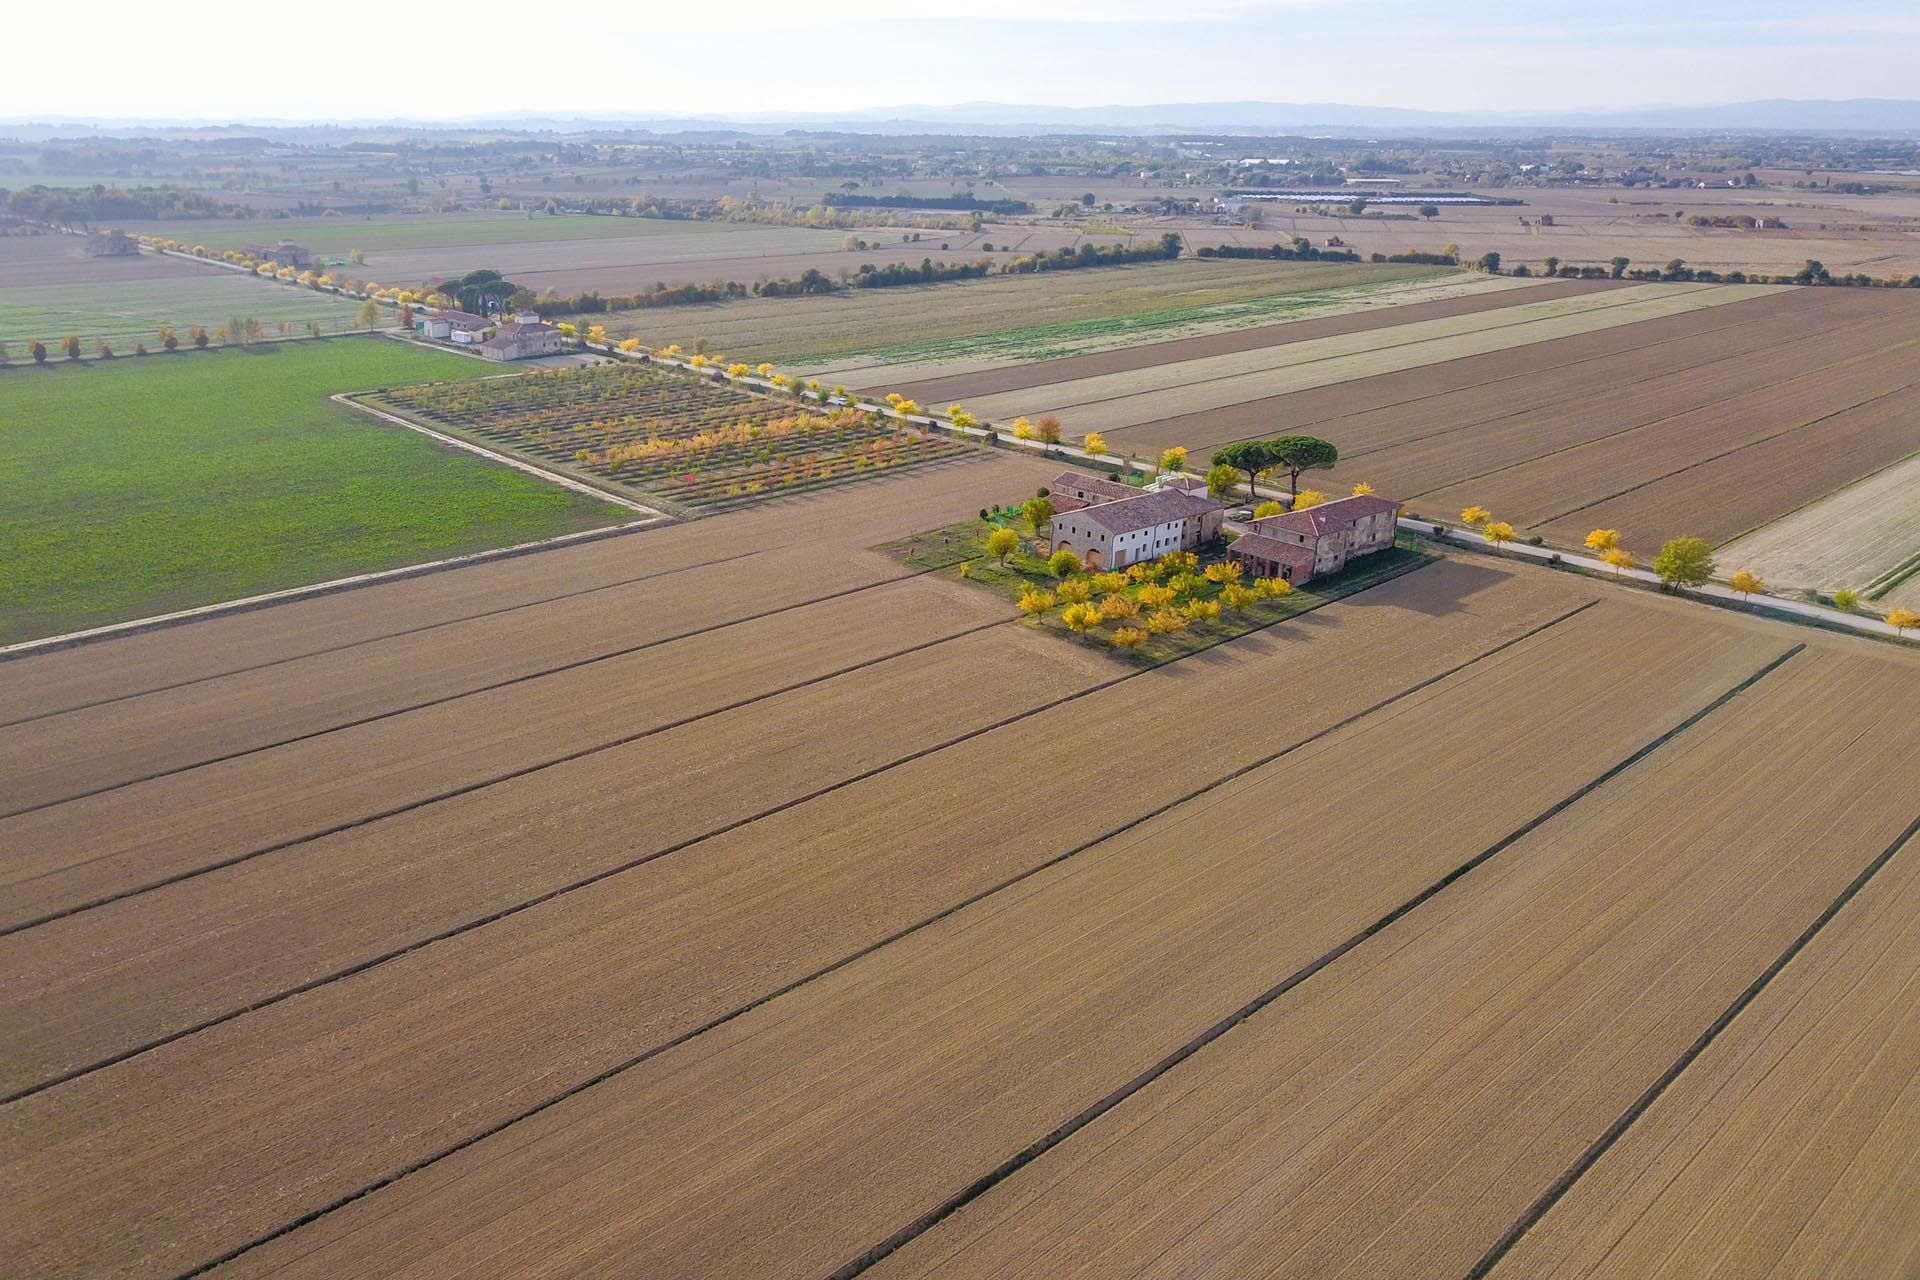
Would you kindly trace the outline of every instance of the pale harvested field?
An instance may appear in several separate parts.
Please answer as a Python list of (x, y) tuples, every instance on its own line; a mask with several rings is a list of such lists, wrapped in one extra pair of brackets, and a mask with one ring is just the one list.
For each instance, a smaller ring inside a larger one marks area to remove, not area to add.
[[(1496, 250), (1507, 266), (1528, 262), (1536, 271), (1550, 254), (1568, 263), (1604, 266), (1615, 255), (1628, 256), (1636, 267), (1657, 267), (1676, 257), (1697, 268), (1792, 274), (1809, 258), (1821, 260), (1834, 273), (1863, 271), (1877, 277), (1904, 278), (1920, 271), (1920, 199), (1911, 194), (1864, 196), (1786, 189), (1503, 189), (1485, 194), (1522, 198), (1524, 207), (1443, 206), (1437, 219), (1412, 221), (1294, 215), (1291, 203), (1269, 209), (1258, 230), (1228, 230), (1216, 234), (1227, 242), (1262, 245), (1300, 233), (1320, 242), (1336, 234), (1361, 252), (1437, 251), (1450, 241), (1459, 244), (1467, 261)], [(1749, 231), (1689, 226), (1674, 214), (1777, 216), (1788, 224), (1785, 230)], [(1543, 213), (1553, 214), (1555, 226), (1538, 226)]]
[(638, 335), (651, 345), (709, 339), (715, 350), (731, 355), (795, 363), (802, 370), (847, 367), (846, 358), (866, 353), (862, 367), (893, 358), (905, 359), (925, 344), (965, 343), (1016, 328), (1086, 324), (1104, 333), (1126, 316), (1224, 306), (1280, 296), (1454, 275), (1449, 271), (1418, 267), (1183, 259), (1173, 262), (989, 278), (927, 286), (852, 291), (822, 296), (746, 300), (722, 305), (652, 309), (607, 316), (609, 333)]
[(1639, 1280), (1724, 1280), (1798, 1276), (1904, 1276), (1920, 1271), (1920, 1231), (1915, 1231), (1912, 1190), (1920, 1180), (1920, 1081), (1920, 963), (1912, 923), (1920, 914), (1920, 839), (1910, 837), (1895, 856), (1493, 1270), (1492, 1278), (1614, 1276)]
[[(476, 1256), (507, 1272), (541, 1264), (686, 1276), (829, 1274), (1127, 1081), (1270, 985), (1522, 825), (1752, 672), (1784, 647), (1777, 636), (1696, 625), (1693, 618), (1612, 616), (1604, 605), (1208, 793), (609, 1081), (243, 1258), (235, 1274), (333, 1275), (378, 1256), (389, 1275), (435, 1274)], [(1455, 776), (1430, 762), (1460, 739), (1485, 743), (1472, 809), (1459, 807)], [(1608, 668), (1650, 642), (1687, 653), (1644, 681), (1620, 682)], [(1288, 796), (1286, 831), (1248, 821), (1272, 795)], [(1397, 801), (1357, 816), (1354, 798), (1391, 784)], [(1299, 832), (1339, 828), (1343, 838), (1302, 841)], [(1538, 751), (1539, 735), (1553, 735), (1559, 750)]]
[(1735, 286), (1649, 285), (1504, 308), (1496, 311), (1309, 341), (1264, 351), (1205, 357), (1158, 368), (1111, 374), (976, 398), (968, 406), (979, 418), (996, 421), (1051, 412), (1060, 418), (1070, 436), (1089, 431), (1113, 432), (1125, 442), (1124, 430), (1171, 416), (1226, 408), (1249, 401), (1533, 344), (1764, 297), (1771, 289)]
[[(1920, 554), (1920, 455), (1897, 463), (1722, 547), (1721, 557), (1729, 566), (1754, 570), (1776, 590), (1858, 588), (1912, 556)], [(1918, 575), (1883, 597), (1887, 605), (1920, 603), (1920, 579)]]
[[(96, 287), (130, 281), (205, 279), (214, 269), (152, 253), (128, 257), (95, 258), (86, 254), (84, 237), (57, 235), (0, 237), (0, 287), (10, 290), (70, 286)], [(11, 359), (25, 358), (24, 350), (12, 351)], [(51, 339), (64, 335), (37, 335)]]
[(1152, 368), (1207, 356), (1258, 350), (1309, 340), (1494, 310), (1557, 296), (1574, 296), (1624, 287), (1611, 281), (1547, 281), (1525, 289), (1472, 289), (1429, 300), (1436, 289), (1407, 290), (1398, 305), (1337, 312), (1316, 318), (1041, 361), (987, 367), (975, 371), (947, 372), (924, 380), (900, 382), (900, 378), (950, 367), (937, 361), (920, 370), (914, 366), (886, 367), (889, 381), (866, 388), (875, 393), (893, 391), (934, 407), (978, 396), (1018, 390), (1126, 370)]
[[(1888, 703), (1913, 685), (1914, 668), (1851, 652), (1802, 654), (1633, 768), (1540, 827), (1406, 918), (1374, 936), (921, 1238), (877, 1274), (1416, 1277), (1466, 1274), (1515, 1219), (1721, 1015), (1913, 818), (1920, 789), (1920, 724)], [(1911, 1221), (1897, 1231), (1912, 1248)]]
[[(938, 752), (446, 941), (14, 1103), (5, 1109), (8, 1174), (45, 1191), (18, 1220), (48, 1265), (83, 1243), (97, 1273), (163, 1274), (237, 1246), (412, 1159), (425, 1159), (446, 1145), (1014, 876), (1576, 608), (1592, 595), (1582, 583), (1519, 580), (1482, 562), (1444, 563), (1158, 673), (1148, 673)], [(559, 874), (627, 861), (728, 812), (752, 767), (778, 775), (746, 790), (805, 789), (857, 716), (885, 748), (902, 742), (876, 673), (778, 702), (748, 759), (708, 775), (739, 750), (732, 730), (681, 736), (680, 767), (667, 739), (553, 775), (541, 795), (487, 795), (388, 824), (287, 857), (248, 862), (217, 915), (188, 926), (198, 944), (152, 940), (218, 983), (238, 966), (189, 958), (260, 910), (256, 965), (318, 964), (357, 952), (372, 929), (403, 938), (423, 913), (467, 910), (492, 877), (533, 892)], [(1079, 740), (1172, 699), (1200, 699), (1217, 712), (1167, 722), (1167, 763), (1123, 787), (1088, 789), (1078, 774), (1054, 770), (992, 787), (1003, 803), (975, 804), (982, 779), (1007, 778), (1033, 740)], [(171, 1214), (174, 1225), (142, 1237), (98, 1218), (131, 1182), (152, 1192), (141, 1213)], [(219, 1216), (160, 1189), (198, 1186), (241, 1164), (252, 1169)], [(62, 949), (53, 925), (16, 936), (18, 959)], [(137, 1094), (169, 1107), (210, 1105), (201, 1122), (128, 1104)], [(606, 796), (636, 787), (627, 827), (610, 823)], [(1023, 680), (1084, 679), (1055, 659)], [(687, 818), (648, 799), (687, 787)], [(366, 1073), (342, 1075), (325, 1063), (364, 1062)], [(43, 1157), (31, 1170), (11, 1156), (32, 1147)], [(175, 984), (174, 1002), (200, 999), (191, 985)], [(56, 965), (86, 981), (84, 960)], [(96, 1145), (128, 1139), (119, 1157)]]

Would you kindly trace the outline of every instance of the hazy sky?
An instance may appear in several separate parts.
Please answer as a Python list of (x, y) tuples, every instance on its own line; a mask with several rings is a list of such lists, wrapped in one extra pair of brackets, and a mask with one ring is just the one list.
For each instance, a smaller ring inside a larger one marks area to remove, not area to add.
[(1768, 98), (1920, 97), (1920, 6), (1909, 0), (1618, 0), (1604, 4), (1547, 0), (1191, 0), (973, 0), (948, 8), (889, 0), (634, 6), (458, 0), (344, 0), (287, 11), (234, 0), (204, 0), (177, 12), (107, 0), (83, 9), (36, 3), (8, 15), (9, 73), (0, 80), (0, 118), (74, 116), (251, 119), (274, 117), (452, 117), (491, 113), (814, 111), (977, 100), (1068, 105), (1252, 99), (1476, 110), (1551, 111)]

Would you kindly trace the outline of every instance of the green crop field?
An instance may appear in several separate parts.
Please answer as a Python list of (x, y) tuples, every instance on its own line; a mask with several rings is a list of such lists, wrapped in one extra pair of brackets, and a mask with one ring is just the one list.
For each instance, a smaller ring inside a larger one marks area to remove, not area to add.
[[(352, 327), (360, 303), (354, 300), (268, 282), (206, 266), (193, 275), (173, 278), (118, 280), (12, 288), (0, 292), (0, 342), (6, 342), (10, 361), (25, 362), (28, 343), (38, 338), (53, 352), (58, 342), (67, 335), (79, 336), (89, 357), (103, 337), (120, 354), (129, 354), (136, 340), (158, 350), (156, 331), (164, 324), (177, 329), (184, 343), (188, 327), (198, 324), (214, 330), (235, 317), (261, 319), (271, 334), (285, 321), (304, 333), (309, 322), (317, 322), (329, 333)], [(392, 312), (384, 311), (382, 318), (391, 324)]]
[(621, 522), (631, 513), (562, 489), (524, 473), (444, 448), (417, 433), (377, 423), (327, 400), (334, 392), (496, 373), (479, 362), (376, 339), (347, 338), (0, 372), (0, 644)]

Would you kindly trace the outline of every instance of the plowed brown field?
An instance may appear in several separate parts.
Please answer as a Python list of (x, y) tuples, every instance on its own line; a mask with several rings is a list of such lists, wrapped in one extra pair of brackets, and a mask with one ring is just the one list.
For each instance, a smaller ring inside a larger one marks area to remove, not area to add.
[[(453, 939), (10, 1105), (41, 1140), (116, 1141), (82, 1117), (110, 1115), (88, 1099), (154, 1089), (185, 1104), (225, 1098), (207, 1122), (231, 1126), (222, 1144), (201, 1136), (178, 1150), (182, 1187), (247, 1151), (280, 1153), (282, 1174), (259, 1168), (257, 1200), (236, 1201), (223, 1228), (183, 1201), (183, 1221), (207, 1224), (179, 1240), (181, 1265), (271, 1229), (293, 1188), (310, 1183), (313, 1209), (383, 1173), (403, 1145), (421, 1159), (461, 1136), (480, 1112), (436, 1110), (433, 1097), (484, 1096), (496, 1121), (639, 1050), (667, 1041), (914, 922), (1100, 836), (1313, 732), (1573, 610), (1592, 596), (1556, 582), (1522, 584), (1471, 562), (1441, 565), (1215, 651), (1178, 676), (1152, 672), (926, 756)], [(739, 809), (740, 772), (696, 784), (685, 817), (641, 791), (626, 833), (607, 826), (605, 798), (620, 778), (648, 775), (642, 759), (570, 767), (525, 795), (486, 793), (384, 823), (15, 936), (6, 970), (34, 969), (23, 991), (70, 973), (78, 984), (64, 997), (7, 1018), (40, 1046), (22, 1057), (65, 1060), (78, 1036), (95, 1052), (207, 1012), (209, 990), (230, 1006), (260, 987), (259, 965), (280, 981), (361, 955), (378, 929), (390, 945), (477, 910), (474, 894), (551, 892), (558, 864), (577, 875), (656, 851)], [(1201, 699), (1221, 712), (1170, 724), (1168, 767), (1127, 787), (1092, 792), (1072, 773), (1028, 779), (1019, 804), (955, 805), (1033, 740), (1084, 740), (1115, 721), (1152, 715), (1170, 697)], [(838, 703), (815, 690), (788, 698), (794, 721), (762, 714), (768, 729), (814, 720), (755, 793), (819, 783), (841, 715), (894, 716), (871, 682)], [(717, 731), (659, 747), (655, 765), (682, 788), (743, 751), (754, 718), (740, 715), (741, 739)], [(364, 1078), (376, 1095), (341, 1106), (349, 1082), (313, 1065), (345, 1051), (387, 1064)], [(360, 1138), (259, 1140), (271, 1117), (351, 1126)], [(249, 967), (204, 952), (234, 928), (257, 940)], [(139, 1144), (194, 1129), (167, 1119), (138, 1138), (117, 1105), (111, 1128)], [(957, 696), (951, 682), (926, 669), (902, 676), (944, 699)], [(1243, 696), (1253, 673), (1281, 666), (1302, 683), (1264, 682), (1257, 697)], [(996, 656), (1006, 667), (1058, 665), (1048, 650)], [(264, 1108), (233, 1112), (234, 1086), (249, 1076)], [(325, 1179), (306, 1153), (334, 1149), (343, 1163)], [(138, 975), (150, 946), (170, 953), (149, 982)], [(530, 1072), (527, 1053), (551, 1050), (560, 1060)], [(202, 1070), (206, 1089), (181, 1089), (182, 1074)], [(78, 1190), (49, 1188), (48, 1211)], [(72, 1162), (50, 1150), (42, 1174)], [(562, 1010), (579, 1025), (564, 1033), (553, 1019)], [(479, 1047), (487, 1041), (518, 1046), (505, 1055)], [(525, 980), (525, 1000), (504, 995)]]
[(1920, 1233), (1913, 1232), (1912, 1189), (1920, 1179), (1920, 1093), (1912, 1065), (1920, 1060), (1920, 959), (1912, 924), (1920, 915), (1920, 843), (1911, 835), (1890, 862), (1645, 1115), (1490, 1273), (1494, 1278), (1614, 1276), (1646, 1280), (1696, 1280), (1805, 1275), (1897, 1276), (1920, 1269)]
[[(1920, 1248), (1878, 1178), (1903, 1176), (1894, 1145), (1876, 1137), (1820, 1194), (1745, 1174), (1711, 1132), (1767, 1114), (1809, 1141), (1904, 1121), (1916, 1068), (1847, 1039), (1814, 1055), (1780, 1042), (1800, 967), (1876, 976), (1905, 905), (1834, 904), (1916, 820), (1920, 750), (1915, 656), (1487, 558), (1454, 557), (1162, 668), (1143, 670), (1036, 630), (996, 596), (864, 550), (1040, 484), (1055, 467), (999, 454), (968, 466), (0, 664), (1, 764), (0, 1024), (0, 1256), (22, 1276), (589, 1274), (812, 1276), (829, 1273), (1257, 1274), (1280, 1263), (1387, 1276), (1592, 1255), (1583, 1174), (1652, 1209), (1632, 1256), (1682, 1274), (1703, 1253), (1667, 1230), (1703, 1205), (1718, 1241), (1744, 1220), (1711, 1192), (1731, 1178), (1867, 1269)], [(1632, 1141), (1639, 1124), (1701, 1149), (1714, 1176), (1661, 1190)], [(1802, 1257), (1779, 1231), (1742, 1243), (1742, 1271)], [(1901, 1004), (1848, 997), (1844, 1018), (1894, 1030)], [(1821, 1078), (1801, 1092), (1748, 1068), (1753, 1053)], [(1814, 334), (1783, 368), (1826, 368)], [(1675, 363), (1668, 395), (1701, 413)], [(1914, 842), (1880, 864), (1909, 877)]]
[[(1368, 941), (916, 1242), (876, 1275), (1247, 1275), (1283, 1258), (1289, 1273), (1349, 1277), (1460, 1276), (1823, 910), (1912, 818), (1920, 786), (1920, 722), (1892, 713), (1886, 701), (1913, 678), (1870, 659), (1804, 653), (1630, 771), (1548, 821), (1457, 887)], [(1775, 730), (1809, 704), (1835, 710), (1804, 737)]]

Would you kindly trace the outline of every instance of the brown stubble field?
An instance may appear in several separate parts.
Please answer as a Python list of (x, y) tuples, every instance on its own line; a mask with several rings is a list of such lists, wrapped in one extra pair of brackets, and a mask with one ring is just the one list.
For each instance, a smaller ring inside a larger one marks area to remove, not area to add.
[(1670, 317), (1256, 401), (1222, 413), (1182, 415), (1113, 434), (1114, 446), (1149, 453), (1176, 443), (1203, 452), (1250, 434), (1302, 431), (1332, 439), (1342, 451), (1342, 464), (1314, 483), (1337, 490), (1363, 479), (1427, 516), (1449, 521), (1461, 507), (1477, 504), (1559, 545), (1575, 545), (1594, 527), (1618, 528), (1630, 544), (1650, 551), (1669, 537), (1689, 534), (1724, 543), (1920, 450), (1913, 355), (1920, 346), (1920, 299), (1890, 291), (1795, 290), (1686, 316)]
[[(1613, 1069), (1559, 1077), (1568, 1103), (1524, 1131), (1484, 1124), (1493, 1156), (1531, 1162), (1502, 1194), (1526, 1202), (1549, 1164), (1701, 1026), (1701, 1013), (1858, 864), (1914, 790), (1915, 728), (1897, 711), (1920, 673), (1910, 656), (1483, 558), (1454, 557), (1167, 667), (1144, 671), (1032, 629), (996, 596), (864, 550), (1031, 488), (1058, 468), (997, 453), (967, 465), (0, 664), (0, 677), (33, 707), (0, 731), (17, 784), (1, 826), (0, 1031), (12, 1047), (0, 1086), (0, 1251), (29, 1276), (175, 1276), (232, 1255), (218, 1273), (436, 1274), (451, 1270), (818, 1275), (903, 1240), (902, 1267), (1024, 1188), (1054, 1186), (1053, 1169), (1179, 1079), (1226, 1091), (1276, 1018), (1333, 1037), (1326, 1078), (1362, 1113), (1418, 1117), (1447, 1075), (1403, 1067), (1427, 1034), (1477, 1067), (1479, 1022), (1454, 993), (1477, 989), (1550, 1048), (1490, 1063), (1530, 1088), (1555, 1044), (1607, 1045)], [(1683, 925), (1695, 938), (1672, 1006), (1609, 997), (1655, 983)], [(1401, 1183), (1360, 1171), (1329, 1221), (1347, 1222)], [(936, 1226), (929, 1217), (998, 1169), (1003, 1187)], [(1505, 1199), (1461, 1221), (1461, 1239), (1513, 1221)], [(1365, 1034), (1382, 981), (1410, 1015)], [(1396, 1221), (1438, 1229), (1429, 1203), (1386, 1198)], [(1289, 989), (1215, 1044), (1213, 1032), (1279, 983)], [(1377, 1070), (1333, 1051), (1376, 1042), (1400, 1055)], [(1079, 1116), (1090, 1126), (1043, 1155), (1033, 1146)], [(1645, 838), (1642, 813), (1673, 815)]]
[[(1256, 1275), (1275, 1258), (1315, 1276), (1466, 1275), (1510, 1226), (1892, 842), (1905, 843), (1920, 795), (1920, 721), (1885, 714), (1885, 700), (1911, 687), (1912, 672), (1809, 651), (1670, 744), (1655, 767), (1626, 773), (1516, 842), (1485, 869), (1277, 999), (1235, 1033), (1133, 1097), (876, 1271), (881, 1275)], [(1832, 710), (1801, 737), (1775, 731), (1811, 704)]]

